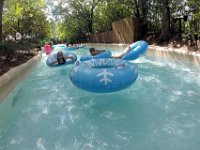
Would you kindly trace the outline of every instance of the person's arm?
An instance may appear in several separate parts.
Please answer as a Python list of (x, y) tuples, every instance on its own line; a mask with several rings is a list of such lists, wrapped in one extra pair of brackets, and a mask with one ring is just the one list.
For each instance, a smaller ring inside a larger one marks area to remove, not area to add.
[(128, 48), (124, 54), (124, 55), (129, 53), (131, 49), (131, 47), (128, 47)]
[(120, 59), (125, 55), (130, 52), (131, 48), (129, 46), (125, 53), (122, 54), (118, 56), (111, 56), (111, 58), (120, 58)]
[(112, 56), (109, 58), (118, 58), (119, 59), (123, 57), (123, 55), (118, 55), (120, 56)]

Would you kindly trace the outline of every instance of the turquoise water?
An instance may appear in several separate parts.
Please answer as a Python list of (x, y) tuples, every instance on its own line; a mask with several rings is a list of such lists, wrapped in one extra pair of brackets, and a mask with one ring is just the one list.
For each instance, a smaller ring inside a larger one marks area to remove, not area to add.
[[(146, 55), (133, 62), (138, 70), (139, 76), (135, 83), (127, 89), (118, 92), (106, 94), (100, 94), (90, 93), (77, 88), (70, 81), (68, 74), (74, 65), (70, 65), (54, 68), (50, 68), (45, 64), (46, 56), (44, 55), (41, 61), (29, 76), (20, 84), (16, 88), (0, 105), (0, 150), (99, 150), (153, 150), (157, 149), (162, 150), (199, 150), (200, 142), (200, 69), (192, 64), (184, 62), (180, 60), (173, 60), (169, 58), (158, 58)], [(75, 52), (78, 56), (86, 54), (87, 50), (82, 49)]]

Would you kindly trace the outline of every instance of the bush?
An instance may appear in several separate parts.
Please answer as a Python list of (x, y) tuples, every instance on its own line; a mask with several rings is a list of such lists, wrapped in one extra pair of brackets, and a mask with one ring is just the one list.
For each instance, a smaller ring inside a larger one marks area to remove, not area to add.
[(22, 40), (17, 43), (18, 50), (26, 51), (30, 54), (31, 53), (31, 49), (33, 49), (39, 46), (37, 45), (39, 44), (35, 44), (31, 42), (28, 40)]
[(6, 60), (10, 60), (13, 59), (14, 55), (15, 56), (17, 48), (18, 49), (16, 44), (11, 42), (3, 42), (5, 43), (0, 43), (0, 54), (1, 56), (5, 56), (6, 58)]
[(40, 46), (41, 46), (45, 45), (46, 41), (47, 40), (41, 40), (40, 42)]
[(194, 51), (198, 50), (198, 46), (197, 41), (199, 38), (199, 37), (198, 33), (193, 33), (192, 32), (188, 33), (182, 34), (183, 42), (187, 45), (189, 50), (196, 50)]

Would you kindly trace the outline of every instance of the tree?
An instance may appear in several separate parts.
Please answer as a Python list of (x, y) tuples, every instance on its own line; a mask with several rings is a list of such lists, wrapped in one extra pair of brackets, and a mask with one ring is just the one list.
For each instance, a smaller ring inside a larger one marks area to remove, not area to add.
[(93, 30), (96, 34), (96, 32), (101, 32), (108, 31), (112, 30), (112, 22), (120, 20), (127, 17), (131, 17), (132, 15), (132, 10), (127, 6), (130, 6), (125, 4), (124, 1), (109, 0), (108, 2), (104, 1), (100, 2), (97, 6), (94, 13)]
[[(199, 1), (193, 0), (135, 0), (77, 0), (58, 0), (55, 7), (53, 13), (56, 17), (57, 22), (61, 21), (59, 26), (61, 33), (58, 37), (66, 38), (71, 40), (75, 40), (81, 37), (87, 36), (87, 34), (91, 34), (108, 31), (112, 30), (112, 22), (122, 19), (126, 17), (132, 17), (140, 23), (138, 29), (140, 34), (140, 38), (144, 37), (147, 33), (150, 34), (153, 32), (160, 40), (162, 42), (168, 41), (173, 33), (179, 29), (179, 35), (184, 31), (180, 29), (184, 26), (183, 18), (185, 17), (186, 10), (186, 6), (189, 7), (189, 11), (193, 13), (190, 16), (191, 20), (189, 22), (191, 29), (197, 33), (199, 29), (199, 7)], [(52, 5), (55, 4), (50, 0), (47, 2)], [(174, 20), (178, 20), (178, 25)]]
[[(58, 23), (60, 34), (58, 34), (58, 37), (62, 39), (65, 38), (70, 42), (74, 42), (76, 40), (84, 39), (88, 33), (89, 34), (94, 33), (94, 13), (96, 8), (100, 1), (101, 0), (81, 0), (83, 1), (75, 0), (68, 1), (64, 0), (60, 0), (59, 2), (54, 8), (52, 12), (56, 17), (55, 17)], [(48, 3), (50, 3), (52, 5), (49, 1)]]
[(3, 8), (4, 0), (0, 0), (0, 42), (2, 42), (2, 20)]
[(139, 22), (140, 26), (138, 26), (140, 33), (140, 37), (142, 37), (146, 34), (147, 30), (148, 18), (147, 16), (149, 12), (149, 6), (153, 4), (152, 0), (132, 0), (126, 1), (124, 0), (127, 6), (129, 5), (132, 6), (133, 14), (133, 18), (134, 16), (135, 20)]
[(162, 7), (163, 11), (162, 18), (162, 28), (161, 33), (159, 37), (160, 42), (168, 41), (170, 37), (170, 11), (169, 4), (169, 0), (162, 0)]
[(83, 0), (82, 2), (77, 0), (73, 0), (69, 2), (69, 6), (73, 9), (72, 10), (71, 14), (80, 19), (84, 21), (86, 26), (87, 31), (89, 34), (93, 33), (93, 29), (94, 13), (95, 9), (98, 4), (99, 4), (100, 0)]
[(24, 38), (30, 38), (34, 40), (38, 39), (39, 40), (49, 36), (50, 34), (49, 27), (50, 29), (49, 24), (44, 13), (42, 9), (44, 9), (44, 1), (42, 0), (28, 0), (30, 1), (22, 0), (8, 0), (10, 1), (5, 1), (5, 8), (3, 20), (3, 26), (4, 24), (3, 31), (8, 35), (13, 35), (15, 38), (16, 32), (22, 33), (21, 34), (23, 39)]

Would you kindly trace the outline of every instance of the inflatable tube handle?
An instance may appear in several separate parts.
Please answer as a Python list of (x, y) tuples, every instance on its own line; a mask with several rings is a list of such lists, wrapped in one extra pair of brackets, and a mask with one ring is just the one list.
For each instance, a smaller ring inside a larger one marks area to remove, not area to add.
[(117, 64), (113, 67), (115, 67), (115, 69), (120, 70), (124, 68), (125, 66), (125, 64)]

